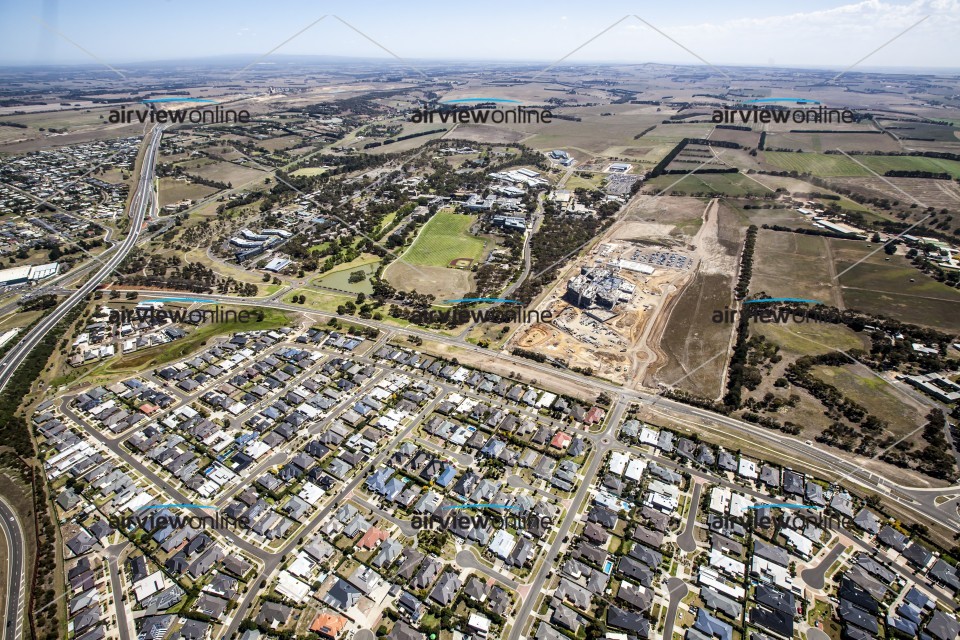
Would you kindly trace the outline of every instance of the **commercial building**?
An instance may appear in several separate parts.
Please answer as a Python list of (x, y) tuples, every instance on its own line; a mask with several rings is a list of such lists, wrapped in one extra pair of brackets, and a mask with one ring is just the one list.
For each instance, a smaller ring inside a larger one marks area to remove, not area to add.
[(59, 271), (59, 262), (40, 265), (30, 265), (0, 270), (0, 286), (10, 286), (34, 282), (48, 278), (57, 275)]

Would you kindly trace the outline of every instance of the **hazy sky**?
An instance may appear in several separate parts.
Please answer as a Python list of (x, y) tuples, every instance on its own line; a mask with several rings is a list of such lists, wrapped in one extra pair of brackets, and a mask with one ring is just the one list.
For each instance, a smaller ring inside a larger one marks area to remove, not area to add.
[[(276, 49), (278, 54), (311, 54), (389, 58), (389, 54), (337, 19), (336, 15), (399, 57), (412, 59), (495, 60), (553, 62), (581, 46), (567, 61), (701, 64), (695, 56), (637, 19), (635, 14), (712, 64), (848, 67), (925, 17), (929, 18), (864, 61), (863, 67), (960, 67), (960, 0), (862, 1), (805, 0), (801, 2), (730, 0), (533, 1), (387, 0), (371, 1), (160, 0), (115, 2), (103, 0), (0, 0), (0, 64), (96, 63), (92, 57), (50, 29), (57, 31), (109, 64), (218, 55), (247, 55), (251, 61), (287, 40), (325, 14), (329, 16)], [(628, 18), (598, 37), (597, 35), (628, 14)]]

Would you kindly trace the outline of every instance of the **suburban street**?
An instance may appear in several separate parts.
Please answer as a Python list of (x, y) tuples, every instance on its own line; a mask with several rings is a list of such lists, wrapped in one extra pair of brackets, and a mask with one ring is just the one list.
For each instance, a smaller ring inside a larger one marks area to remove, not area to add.
[[(534, 620), (530, 615), (548, 576), (557, 565), (556, 561), (568, 535), (589, 493), (605, 453), (594, 446), (589, 463), (575, 495), (552, 543), (534, 578), (529, 584), (528, 597), (524, 598), (523, 603), (517, 615), (516, 621), (509, 636), (510, 640), (520, 640), (525, 624)], [(606, 428), (602, 434), (598, 434), (598, 440), (607, 439), (613, 435), (627, 406), (622, 402), (618, 402), (610, 411)]]

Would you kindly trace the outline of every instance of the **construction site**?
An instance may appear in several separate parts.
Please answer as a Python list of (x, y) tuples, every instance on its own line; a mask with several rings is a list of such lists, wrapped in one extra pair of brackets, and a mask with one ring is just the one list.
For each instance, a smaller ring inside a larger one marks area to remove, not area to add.
[(620, 384), (629, 383), (636, 370), (637, 352), (644, 342), (650, 320), (661, 307), (665, 297), (677, 290), (678, 278), (688, 278), (693, 262), (688, 256), (668, 251), (660, 246), (613, 239), (600, 244), (575, 265), (536, 306), (541, 312), (551, 310), (554, 320), (549, 323), (541, 322), (521, 327), (508, 346), (535, 351), (547, 357), (549, 361), (573, 368), (590, 369), (593, 374)]

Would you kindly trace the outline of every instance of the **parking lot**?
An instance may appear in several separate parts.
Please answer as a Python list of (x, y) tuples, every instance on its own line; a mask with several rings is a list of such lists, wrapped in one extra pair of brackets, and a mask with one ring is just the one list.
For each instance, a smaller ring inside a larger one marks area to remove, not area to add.
[(679, 269), (686, 269), (691, 267), (693, 263), (691, 258), (673, 252), (657, 251), (650, 253), (645, 253), (640, 250), (636, 250), (630, 259), (637, 262), (664, 267)]

